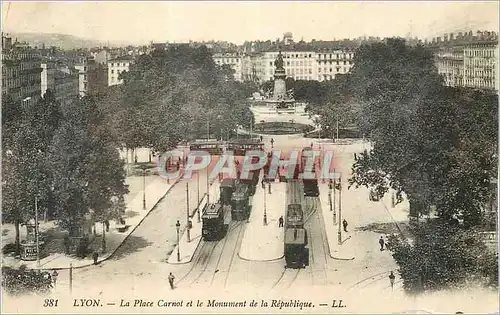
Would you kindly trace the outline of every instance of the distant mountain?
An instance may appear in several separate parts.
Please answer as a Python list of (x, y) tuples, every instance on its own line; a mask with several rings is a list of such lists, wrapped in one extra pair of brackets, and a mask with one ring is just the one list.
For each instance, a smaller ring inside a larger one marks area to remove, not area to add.
[(117, 47), (130, 45), (130, 43), (113, 41), (108, 42), (89, 39), (87, 39), (71, 35), (50, 33), (27, 33), (5, 32), (7, 34), (14, 40), (28, 42), (32, 46), (42, 47), (43, 43), (47, 47), (55, 46), (65, 50), (79, 48), (89, 48), (102, 46)]

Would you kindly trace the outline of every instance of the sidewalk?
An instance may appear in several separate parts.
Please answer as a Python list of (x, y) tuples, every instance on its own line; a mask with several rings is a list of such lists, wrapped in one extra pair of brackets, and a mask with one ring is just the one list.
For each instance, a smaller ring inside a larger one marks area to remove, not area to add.
[[(278, 228), (278, 220), (280, 216), (285, 217), (286, 189), (286, 183), (273, 182), (271, 185), (272, 194), (268, 194), (268, 188), (266, 183), (266, 190), (262, 189), (260, 182), (253, 197), (250, 217), (243, 238), (239, 253), (239, 257), (246, 260), (261, 261), (267, 261), (281, 259), (284, 255), (284, 237), (283, 228)], [(264, 192), (266, 195), (266, 212), (268, 225), (263, 225), (264, 207)]]
[[(342, 260), (351, 260), (355, 259), (355, 250), (352, 243), (350, 241), (351, 235), (346, 236), (343, 230), (342, 235), (343, 245), (338, 244), (338, 223), (339, 218), (338, 209), (338, 191), (336, 191), (336, 211), (335, 209), (336, 217), (335, 223), (333, 219), (333, 211), (330, 211), (330, 205), (328, 191), (329, 191), (328, 184), (319, 183), (321, 207), (321, 212), (323, 217), (329, 250), (329, 254), (331, 258)], [(332, 210), (333, 208), (333, 190), (332, 192)]]
[[(123, 232), (119, 232), (115, 221), (110, 221), (109, 231), (105, 232), (106, 246), (106, 252), (99, 255), (98, 262), (101, 262), (109, 258), (120, 246), (124, 241), (135, 229), (163, 197), (167, 194), (170, 189), (176, 182), (170, 182), (160, 177), (155, 177), (146, 187), (146, 210), (143, 210), (143, 193), (137, 193), (126, 205), (127, 209), (125, 215), (126, 225), (127, 229)], [(52, 254), (40, 260), (40, 269), (67, 269), (72, 264), (73, 268), (79, 268), (91, 265), (93, 264), (93, 260), (89, 258), (82, 259), (57, 253), (58, 254)], [(12, 257), (3, 257), (3, 264), (8, 265), (17, 266), (23, 264), (32, 269), (38, 269), (37, 261), (21, 261)], [(103, 224), (96, 224), (96, 229), (97, 235), (102, 235), (103, 231)]]
[[(167, 261), (170, 264), (185, 264), (190, 262), (193, 258), (194, 254), (202, 239), (202, 220), (198, 221), (198, 216), (197, 211), (203, 210), (207, 203), (207, 195), (205, 194), (200, 202), (197, 209), (191, 215), (192, 228), (190, 231), (190, 240), (188, 243), (187, 231), (184, 223), (181, 223), (181, 227), (185, 231), (181, 231), (182, 235), (180, 237), (179, 243), (175, 246)], [(212, 182), (209, 188), (210, 196), (210, 202), (212, 203), (218, 201), (220, 196), (219, 192), (220, 182), (216, 180)], [(177, 254), (178, 250), (180, 254), (179, 260), (178, 261)]]

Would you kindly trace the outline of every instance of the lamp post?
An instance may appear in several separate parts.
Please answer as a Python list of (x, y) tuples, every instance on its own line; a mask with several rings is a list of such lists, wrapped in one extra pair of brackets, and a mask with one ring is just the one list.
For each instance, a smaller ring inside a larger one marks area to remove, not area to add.
[(180, 227), (180, 223), (178, 219), (176, 225), (177, 237), (177, 261), (180, 262), (180, 239), (179, 235)]
[(37, 267), (39, 270), (40, 266), (40, 257), (39, 238), (39, 231), (38, 212), (38, 200), (36, 195), (35, 197), (35, 225), (36, 241), (36, 245), (37, 263)]
[(342, 190), (341, 177), (339, 177), (339, 208), (338, 233), (338, 244), (341, 245), (342, 245), (342, 237), (341, 233), (342, 233), (341, 225), (342, 221), (341, 212), (342, 209), (341, 204), (341, 192)]
[(264, 212), (263, 223), (266, 227), (267, 225), (267, 215), (266, 198), (266, 192), (264, 188)]
[(143, 176), (143, 210), (146, 210), (146, 201), (145, 184), (145, 178), (146, 170), (143, 166), (142, 170)]
[(200, 212), (201, 211), (199, 207), (200, 207), (200, 192), (199, 187), (200, 173), (198, 170), (197, 175), (197, 208), (197, 218), (199, 223), (201, 221)]
[(207, 141), (208, 141), (210, 137), (209, 136), (210, 133), (209, 128), (210, 127), (209, 124), (209, 117), (207, 114)]
[(186, 181), (186, 216), (187, 222), (186, 220), (187, 235), (187, 239), (189, 243), (190, 241), (190, 226), (189, 217), (190, 219), (189, 210), (189, 182)]

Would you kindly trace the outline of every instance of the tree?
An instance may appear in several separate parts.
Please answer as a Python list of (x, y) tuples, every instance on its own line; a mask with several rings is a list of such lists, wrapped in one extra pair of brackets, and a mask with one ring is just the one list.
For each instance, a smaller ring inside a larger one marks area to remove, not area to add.
[(403, 288), (410, 293), (417, 293), (427, 290), (438, 290), (453, 287), (466, 286), (467, 281), (479, 281), (487, 285), (498, 286), (498, 271), (497, 260), (494, 254), (489, 251), (476, 233), (470, 233), (470, 230), (465, 230), (456, 225), (450, 225), (446, 222), (435, 220), (420, 225), (413, 230), (413, 243), (394, 238), (391, 239), (391, 249), (394, 258), (399, 266), (399, 271), (403, 280)]
[(52, 163), (52, 169), (54, 176), (54, 192), (57, 208), (57, 217), (61, 226), (69, 230), (71, 234), (77, 234), (85, 221), (85, 217), (92, 209), (97, 217), (107, 217), (106, 212), (112, 207), (112, 197), (120, 197), (127, 192), (124, 183), (125, 178), (123, 162), (119, 157), (108, 126), (93, 97), (86, 97), (65, 107), (64, 120), (54, 137), (51, 147)]
[(445, 87), (434, 65), (432, 53), (421, 46), (409, 47), (400, 39), (390, 39), (383, 43), (362, 45), (356, 55), (352, 75), (354, 95), (361, 106), (359, 121), (362, 129), (371, 138), (373, 149), (358, 156), (357, 161), (353, 165), (353, 176), (349, 179), (350, 185), (371, 187), (381, 198), (390, 187), (396, 190), (399, 202), (402, 191), (407, 195), (410, 205), (410, 219), (416, 219), (421, 215), (428, 214), (431, 206), (435, 206), (440, 224), (429, 222), (413, 225), (412, 233), (413, 244), (401, 243), (394, 246), (394, 257), (402, 270), (402, 276), (408, 290), (441, 288), (464, 281), (466, 275), (480, 272), (485, 268), (491, 271), (491, 257), (476, 263), (472, 261), (485, 250), (480, 241), (471, 239), (477, 232), (476, 228), (481, 224), (481, 208), (487, 202), (490, 178), (495, 175), (497, 162), (496, 151), (498, 118), (497, 113), (498, 97), (493, 93)]
[(10, 102), (5, 106), (12, 106), (4, 110), (7, 115), (4, 121), (7, 125), (7, 146), (2, 155), (3, 163), (4, 179), (2, 184), (3, 190), (3, 221), (14, 223), (16, 232), (16, 254), (20, 253), (20, 240), (19, 231), (20, 225), (35, 217), (35, 197), (41, 214), (49, 208), (49, 200), (51, 196), (52, 180), (49, 163), (50, 158), (48, 148), (54, 133), (60, 123), (61, 119), (59, 105), (51, 92), (47, 91), (44, 97), (34, 105), (28, 107), (23, 110), (14, 108), (17, 104)]

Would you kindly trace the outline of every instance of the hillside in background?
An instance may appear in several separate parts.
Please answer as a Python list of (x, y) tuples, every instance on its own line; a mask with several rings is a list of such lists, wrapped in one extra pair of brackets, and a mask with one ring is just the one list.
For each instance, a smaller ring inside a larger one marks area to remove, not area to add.
[(14, 40), (29, 42), (31, 46), (42, 47), (43, 43), (47, 47), (55, 46), (65, 50), (79, 48), (89, 48), (102, 46), (115, 47), (126, 46), (131, 43), (112, 41), (107, 42), (83, 38), (71, 35), (46, 33), (25, 33), (7, 32), (3, 34), (9, 35)]

